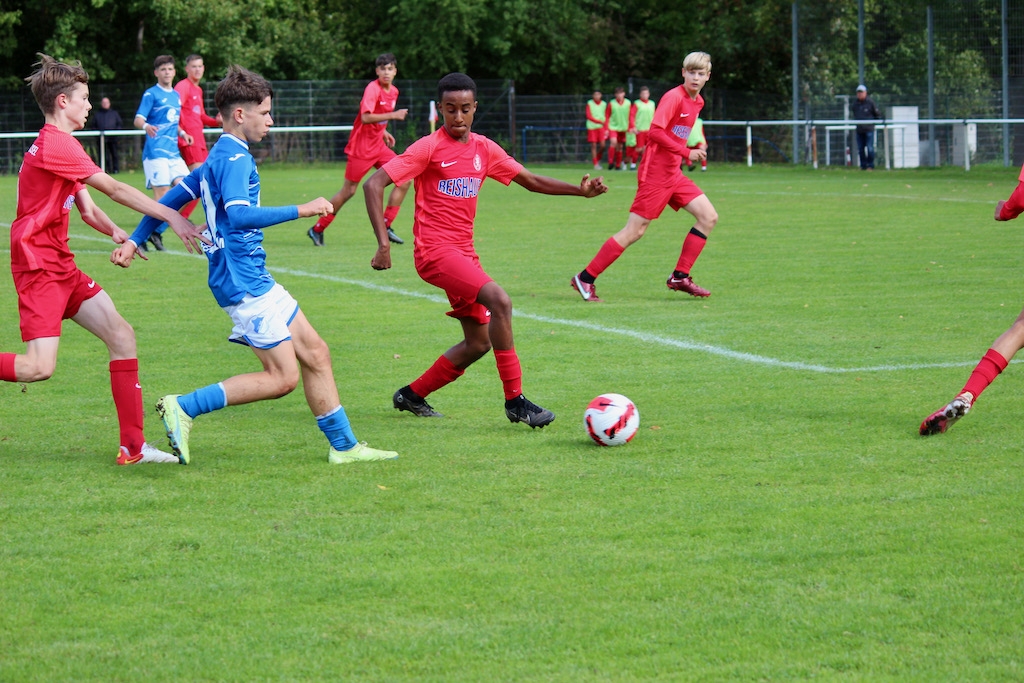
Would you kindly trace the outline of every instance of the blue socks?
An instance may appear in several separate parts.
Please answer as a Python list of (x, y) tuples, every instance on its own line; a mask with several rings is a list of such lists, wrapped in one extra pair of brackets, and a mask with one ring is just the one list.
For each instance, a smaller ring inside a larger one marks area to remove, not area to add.
[(346, 451), (352, 449), (357, 443), (345, 411), (343, 407), (339, 405), (336, 409), (316, 418), (318, 426), (325, 435), (333, 448), (339, 451)]
[(179, 404), (186, 414), (193, 418), (206, 413), (221, 409), (227, 406), (226, 393), (221, 383), (217, 383), (196, 390), (177, 399)]

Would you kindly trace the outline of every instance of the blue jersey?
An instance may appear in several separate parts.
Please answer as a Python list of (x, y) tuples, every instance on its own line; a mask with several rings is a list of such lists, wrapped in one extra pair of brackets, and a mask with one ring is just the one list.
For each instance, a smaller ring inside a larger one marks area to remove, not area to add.
[(158, 85), (154, 85), (145, 91), (136, 114), (144, 118), (147, 124), (154, 125), (158, 128), (156, 137), (146, 136), (142, 160), (180, 157), (177, 141), (181, 107), (180, 98), (177, 92), (172, 89), (164, 89)]
[[(298, 206), (260, 207), (260, 180), (256, 164), (245, 141), (225, 132), (212, 148), (205, 163), (194, 170), (161, 198), (160, 203), (176, 210), (195, 198), (201, 198), (207, 220), (207, 227), (203, 234), (213, 245), (201, 245), (209, 263), (208, 285), (221, 308), (237, 304), (248, 294), (258, 296), (270, 290), (276, 282), (265, 267), (266, 255), (263, 245), (263, 228), (299, 218)], [(137, 245), (143, 244), (162, 222), (146, 215), (130, 238)]]

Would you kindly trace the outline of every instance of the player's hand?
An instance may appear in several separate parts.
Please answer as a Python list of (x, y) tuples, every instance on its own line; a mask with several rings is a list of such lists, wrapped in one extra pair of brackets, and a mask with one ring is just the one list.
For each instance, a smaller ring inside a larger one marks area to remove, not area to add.
[(137, 255), (144, 260), (149, 260), (143, 252), (138, 252), (134, 243), (127, 241), (113, 251), (110, 259), (112, 263), (123, 268), (128, 268), (132, 262), (133, 258)]
[(299, 217), (305, 217), (322, 216), (334, 213), (334, 208), (330, 201), (322, 197), (319, 197), (311, 201), (298, 206), (299, 213)]
[(390, 254), (390, 245), (389, 245), (379, 247), (371, 261), (371, 267), (375, 270), (383, 270), (390, 269), (392, 265)]
[(689, 157), (691, 161), (701, 161), (707, 157), (707, 150), (699, 148), (695, 148), (690, 150)]
[(183, 133), (181, 137), (185, 142), (186, 146), (192, 146), (194, 142), (194, 137), (187, 133)]
[(585, 174), (580, 185), (581, 195), (588, 198), (602, 194), (608, 191), (608, 187), (603, 183), (603, 176), (600, 176), (595, 179), (590, 179), (590, 174)]
[(395, 144), (396, 144), (396, 140), (392, 134), (385, 130), (383, 135), (383, 139), (387, 147), (394, 148)]
[(405, 120), (409, 110), (406, 108), (401, 109), (394, 110), (395, 120), (400, 120), (404, 121)]
[(157, 136), (158, 129), (156, 125), (150, 124), (146, 124), (144, 127), (147, 135), (154, 138)]
[(202, 234), (203, 229), (196, 226), (188, 220), (176, 213), (171, 221), (168, 222), (169, 226), (182, 241), (189, 253), (196, 253), (202, 250), (201, 243), (212, 245), (212, 242)]
[(128, 240), (129, 236), (127, 232), (121, 228), (115, 226), (112, 233), (111, 237), (112, 241), (116, 244), (124, 244)]
[(1001, 213), (1003, 208), (1005, 204), (1005, 201), (1001, 200), (996, 204), (994, 217), (996, 221), (1001, 221), (1006, 220), (1001, 217)]

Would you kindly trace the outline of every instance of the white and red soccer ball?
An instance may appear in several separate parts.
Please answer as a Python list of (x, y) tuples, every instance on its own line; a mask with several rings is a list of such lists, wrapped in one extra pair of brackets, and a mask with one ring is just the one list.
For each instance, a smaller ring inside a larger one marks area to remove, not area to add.
[(639, 426), (640, 416), (635, 404), (622, 394), (608, 393), (600, 395), (591, 401), (584, 413), (584, 425), (588, 434), (599, 446), (618, 446), (628, 442), (635, 436)]

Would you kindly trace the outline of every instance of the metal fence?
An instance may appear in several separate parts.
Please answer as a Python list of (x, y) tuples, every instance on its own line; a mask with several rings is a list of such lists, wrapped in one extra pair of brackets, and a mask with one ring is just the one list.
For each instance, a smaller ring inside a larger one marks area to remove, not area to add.
[[(763, 113), (777, 113), (780, 99), (754, 93), (739, 93), (709, 87), (705, 92), (705, 124), (711, 162), (791, 163), (797, 159), (807, 164), (836, 165), (847, 163), (852, 135), (843, 98), (805, 103), (802, 120)], [(880, 163), (889, 160), (891, 168), (921, 165), (1000, 163), (1008, 144), (1014, 164), (1024, 163), (1024, 79), (1018, 79), (1010, 97), (1015, 118), (953, 118), (957, 104), (941, 101), (936, 119), (926, 119), (927, 97), (872, 93), (893, 128), (880, 130), (877, 145)], [(474, 130), (493, 139), (526, 163), (582, 163), (590, 161), (584, 121), (585, 96), (517, 96), (511, 81), (480, 81)], [(360, 81), (275, 81), (274, 128), (266, 141), (252, 150), (261, 161), (307, 163), (344, 161), (344, 148), (366, 82)], [(0, 97), (0, 143), (0, 174), (16, 173), (34, 132), (42, 125), (43, 118), (27, 90)], [(399, 81), (399, 107), (409, 109), (407, 120), (390, 125), (400, 150), (429, 131), (430, 102), (437, 98), (435, 82)], [(92, 101), (107, 95), (129, 125), (144, 85), (92, 85)], [(120, 148), (122, 169), (141, 168), (142, 131), (126, 131)], [(627, 96), (634, 97), (642, 84), (649, 87), (655, 100), (676, 84), (635, 78), (627, 83)], [(997, 112), (1002, 91), (994, 88), (982, 113)], [(96, 138), (86, 135), (82, 143), (100, 162)], [(207, 85), (207, 109), (213, 110), (212, 93), (215, 84)]]

